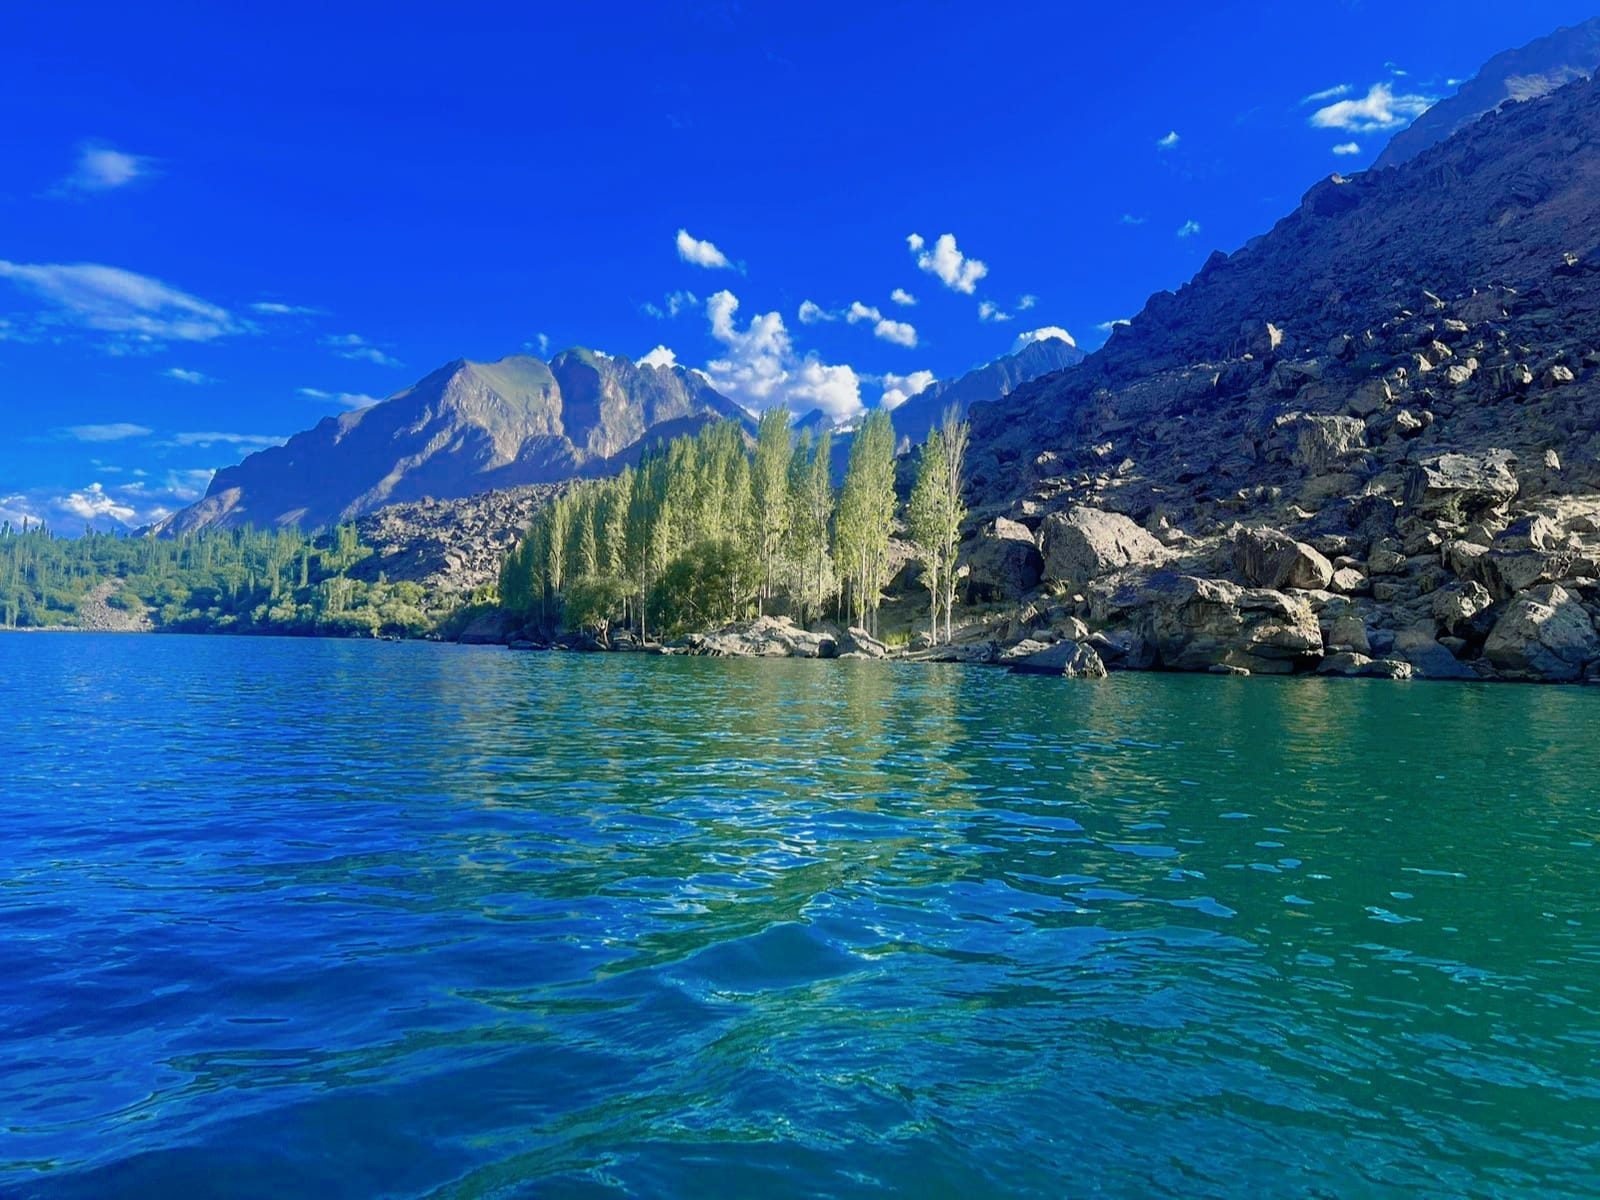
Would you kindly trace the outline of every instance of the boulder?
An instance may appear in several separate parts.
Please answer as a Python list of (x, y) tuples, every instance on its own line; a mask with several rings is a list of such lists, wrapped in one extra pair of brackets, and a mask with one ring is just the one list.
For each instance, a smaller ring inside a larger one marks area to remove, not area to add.
[(1328, 470), (1350, 455), (1366, 448), (1366, 427), (1362, 421), (1350, 416), (1318, 416), (1302, 413), (1291, 413), (1279, 418), (1275, 423), (1279, 429), (1296, 438), (1290, 461), (1314, 475)]
[(1329, 586), (1332, 591), (1343, 594), (1358, 594), (1370, 590), (1368, 578), (1359, 570), (1352, 567), (1336, 567), (1333, 572)]
[(1457, 660), (1450, 650), (1436, 640), (1432, 623), (1426, 626), (1416, 626), (1396, 631), (1391, 654), (1413, 666), (1415, 674), (1426, 679), (1446, 679), (1469, 680), (1478, 678), (1477, 674)]
[(1234, 531), (1234, 565), (1249, 585), (1276, 590), (1288, 588), (1303, 590), (1326, 589), (1333, 579), (1334, 569), (1328, 559), (1308, 544), (1299, 542), (1281, 531), (1265, 528), (1241, 528)]
[(1468, 637), (1473, 619), (1493, 605), (1493, 597), (1484, 585), (1474, 580), (1465, 580), (1458, 584), (1443, 588), (1433, 593), (1431, 604), (1432, 614), (1438, 627), (1454, 637)]
[(1090, 646), (1075, 641), (1064, 641), (1011, 661), (1011, 671), (1020, 674), (1038, 674), (1072, 678), (1104, 678), (1108, 672), (1098, 653)]
[(1410, 663), (1393, 659), (1375, 660), (1364, 654), (1352, 652), (1338, 652), (1324, 658), (1317, 668), (1318, 675), (1358, 678), (1381, 678), (1406, 681), (1414, 676), (1414, 669)]
[(1081, 584), (1122, 568), (1158, 565), (1167, 559), (1169, 552), (1160, 542), (1126, 516), (1084, 506), (1074, 506), (1063, 512), (1052, 513), (1045, 518), (1040, 537), (1043, 560), (1043, 577), (1053, 581)]
[(1560, 584), (1549, 584), (1515, 596), (1489, 635), (1484, 647), (1484, 655), (1500, 675), (1511, 680), (1571, 682), (1582, 677), (1587, 666), (1600, 658), (1600, 636), (1587, 610)]
[(880, 659), (888, 658), (888, 646), (874, 638), (866, 629), (851, 626), (839, 640), (836, 647), (837, 657)]
[(704, 634), (691, 636), (687, 641), (688, 652), (695, 655), (717, 657), (775, 657), (830, 658), (837, 656), (838, 646), (832, 637), (805, 630), (788, 617), (767, 616), (751, 621), (737, 622)]
[(1243, 667), (1257, 673), (1282, 674), (1311, 669), (1322, 656), (1323, 644), (1319, 625), (1309, 604), (1303, 599), (1267, 589), (1248, 589), (1225, 581), (1162, 573), (1150, 580), (1140, 593), (1141, 634), (1153, 651), (1157, 665), (1174, 670), (1205, 670), (1216, 664)]
[(1000, 516), (981, 527), (962, 549), (961, 560), (968, 568), (967, 595), (970, 602), (1016, 601), (1039, 584), (1043, 570), (1044, 561), (1032, 532), (1023, 524)]
[(1393, 393), (1387, 381), (1381, 378), (1366, 380), (1356, 388), (1347, 405), (1349, 412), (1360, 418), (1368, 417), (1386, 408), (1393, 401)]
[(1491, 450), (1481, 454), (1444, 453), (1434, 456), (1411, 468), (1406, 475), (1403, 505), (1416, 515), (1461, 522), (1502, 510), (1518, 494), (1518, 483), (1512, 467), (1516, 460), (1514, 455), (1505, 450)]

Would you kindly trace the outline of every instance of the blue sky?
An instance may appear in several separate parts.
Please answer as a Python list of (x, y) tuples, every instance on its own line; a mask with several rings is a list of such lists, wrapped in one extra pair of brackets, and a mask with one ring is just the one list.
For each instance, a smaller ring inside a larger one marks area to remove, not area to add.
[(59, 528), (143, 522), (201, 493), (212, 470), (370, 397), (388, 396), (446, 361), (583, 345), (639, 358), (660, 345), (749, 405), (868, 407), (1007, 352), (1027, 330), (1060, 327), (1090, 349), (1156, 290), (1181, 285), (1214, 249), (1232, 250), (1282, 216), (1321, 175), (1366, 167), (1396, 128), (1495, 53), (1592, 15), (1592, 4), (1459, 1), (1444, 20), (1436, 3), (1061, 4), (311, 5), (60, 3), (10, 7), (0, 61), (0, 517), (44, 516)]

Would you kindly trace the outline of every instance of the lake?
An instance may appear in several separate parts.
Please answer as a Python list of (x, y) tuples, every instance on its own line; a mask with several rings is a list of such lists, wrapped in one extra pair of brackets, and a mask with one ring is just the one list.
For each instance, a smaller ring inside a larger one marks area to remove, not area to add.
[(1018, 678), (975, 667), (520, 654), (454, 646), (202, 637), (8, 635), (0, 645), (0, 1193), (17, 1196), (1141, 1196), (1594, 1196), (1600, 1184), (1600, 690), (1128, 674), (1097, 682)]

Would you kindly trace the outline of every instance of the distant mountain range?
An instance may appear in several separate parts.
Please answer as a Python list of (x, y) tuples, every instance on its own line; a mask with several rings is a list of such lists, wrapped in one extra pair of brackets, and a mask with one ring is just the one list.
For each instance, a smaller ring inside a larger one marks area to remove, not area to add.
[(1575, 26), (1561, 28), (1522, 47), (1497, 54), (1454, 94), (1428, 109), (1406, 129), (1395, 135), (1374, 165), (1375, 169), (1398, 166), (1446, 139), (1508, 101), (1523, 101), (1542, 96), (1568, 83), (1591, 75), (1600, 65), (1600, 16)]
[(495, 489), (610, 473), (648, 440), (690, 431), (717, 417), (749, 420), (744, 410), (709, 386), (701, 375), (679, 367), (648, 366), (580, 348), (558, 353), (548, 364), (533, 356), (515, 355), (488, 364), (457, 359), (384, 402), (336, 417), (216, 473), (204, 499), (159, 523), (154, 532), (172, 535), (212, 527), (299, 525), (306, 528), (325, 526), (395, 502), (469, 496)]
[[(495, 490), (610, 474), (637, 460), (647, 445), (695, 430), (709, 420), (729, 418), (751, 425), (750, 414), (710, 386), (701, 374), (680, 367), (648, 366), (586, 349), (571, 349), (546, 362), (523, 354), (484, 364), (458, 359), (383, 402), (324, 421), (277, 447), (258, 452), (216, 474), (205, 497), (154, 526), (157, 534), (181, 534), (207, 528), (295, 525), (310, 529), (348, 520), (385, 506), (428, 499), (459, 499)], [(895, 410), (898, 431), (920, 441), (948, 404), (1001, 399), (1018, 385), (1082, 360), (1084, 354), (1068, 340), (1047, 337), (950, 382), (935, 383)], [(842, 472), (849, 445), (848, 431), (841, 428), (834, 449), (835, 466)], [(799, 423), (816, 431), (834, 424), (816, 412)]]

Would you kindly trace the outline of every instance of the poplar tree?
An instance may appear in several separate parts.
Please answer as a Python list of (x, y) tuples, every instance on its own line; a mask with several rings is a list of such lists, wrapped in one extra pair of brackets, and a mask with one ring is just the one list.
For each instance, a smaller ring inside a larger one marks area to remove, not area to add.
[(758, 613), (763, 613), (774, 592), (780, 555), (792, 516), (789, 481), (791, 459), (793, 454), (787, 409), (774, 406), (760, 417), (752, 478), (752, 487), (756, 546), (762, 583), (758, 594)]

